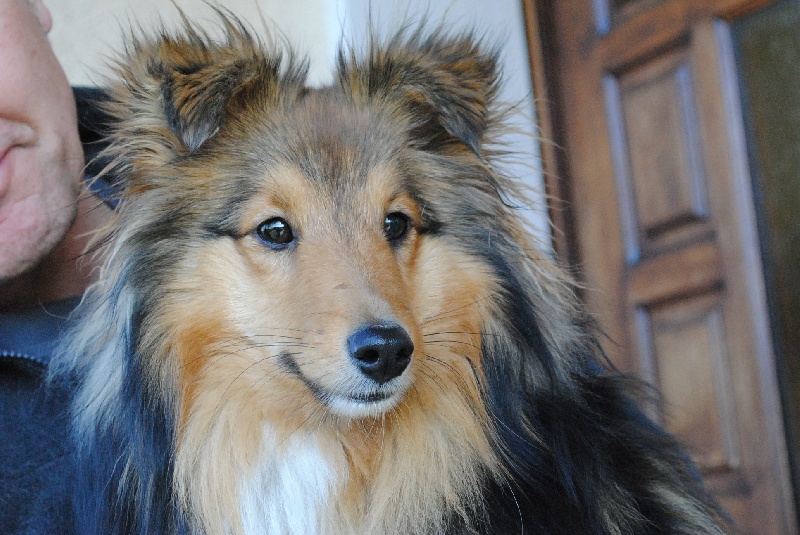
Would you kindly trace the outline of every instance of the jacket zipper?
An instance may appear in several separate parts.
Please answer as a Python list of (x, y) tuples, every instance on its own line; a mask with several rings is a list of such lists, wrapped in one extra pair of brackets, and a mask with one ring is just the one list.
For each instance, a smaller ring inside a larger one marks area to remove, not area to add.
[(45, 363), (38, 358), (34, 356), (24, 353), (12, 350), (0, 349), (0, 359), (5, 360), (21, 360), (29, 362), (37, 365), (43, 368), (47, 368), (46, 367)]

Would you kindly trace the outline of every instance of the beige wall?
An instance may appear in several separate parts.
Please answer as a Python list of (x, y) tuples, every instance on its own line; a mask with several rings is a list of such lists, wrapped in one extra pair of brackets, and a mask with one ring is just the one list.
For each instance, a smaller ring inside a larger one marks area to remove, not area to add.
[[(181, 22), (178, 10), (172, 2), (165, 0), (44, 0), (52, 13), (54, 22), (50, 37), (55, 52), (73, 85), (102, 85), (102, 75), (107, 72), (105, 66), (109, 58), (122, 48), (124, 32), (133, 26), (141, 25), (144, 29), (155, 27), (162, 21), (168, 27), (175, 27)], [(341, 35), (335, 11), (336, 2), (328, 0), (225, 0), (219, 2), (253, 27), (260, 33), (264, 32), (262, 20), (273, 29), (277, 28), (296, 49), (310, 57), (312, 64), (311, 80), (317, 82), (326, 80), (330, 72), (329, 61)], [(205, 27), (214, 28), (214, 13), (207, 3), (201, 0), (175, 0), (176, 4), (194, 21), (198, 21)]]

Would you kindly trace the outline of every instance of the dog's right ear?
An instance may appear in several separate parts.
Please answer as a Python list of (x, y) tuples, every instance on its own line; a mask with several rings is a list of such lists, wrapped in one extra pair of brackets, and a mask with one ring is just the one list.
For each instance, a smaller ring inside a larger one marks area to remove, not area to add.
[(109, 92), (111, 97), (107, 109), (114, 122), (111, 129), (117, 161), (128, 167), (155, 167), (163, 165), (176, 157), (194, 153), (227, 124), (247, 111), (269, 109), (282, 99), (294, 98), (303, 91), (307, 68), (279, 51), (268, 53), (262, 43), (249, 32), (241, 22), (220, 12), (221, 25), (226, 33), (222, 40), (216, 40), (186, 21), (181, 31), (173, 34), (163, 29), (157, 37), (134, 37), (125, 57), (120, 61), (116, 70), (120, 81), (111, 85)]

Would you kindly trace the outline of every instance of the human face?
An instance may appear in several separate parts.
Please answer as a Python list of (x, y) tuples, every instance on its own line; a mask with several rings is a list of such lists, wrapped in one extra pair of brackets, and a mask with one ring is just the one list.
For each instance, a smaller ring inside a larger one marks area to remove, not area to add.
[(75, 104), (65, 75), (53, 53), (46, 36), (51, 26), (50, 14), (40, 0), (0, 0), (0, 86), (0, 289), (32, 269), (61, 241), (75, 219), (83, 157), (77, 131)]

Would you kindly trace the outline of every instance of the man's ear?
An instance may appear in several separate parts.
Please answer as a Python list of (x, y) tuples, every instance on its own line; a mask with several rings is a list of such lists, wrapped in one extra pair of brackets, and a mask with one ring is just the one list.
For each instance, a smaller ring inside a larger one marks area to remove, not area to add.
[(470, 34), (449, 36), (438, 30), (425, 37), (424, 29), (420, 28), (413, 32), (402, 31), (383, 45), (374, 43), (365, 59), (359, 59), (352, 53), (340, 51), (338, 63), (338, 80), (344, 89), (359, 98), (384, 99), (398, 104), (416, 126), (415, 133), (425, 145), (434, 147), (451, 142), (455, 137), (477, 155), (490, 121), (490, 111), (497, 89), (497, 58), (495, 53), (483, 51), (478, 41)]

